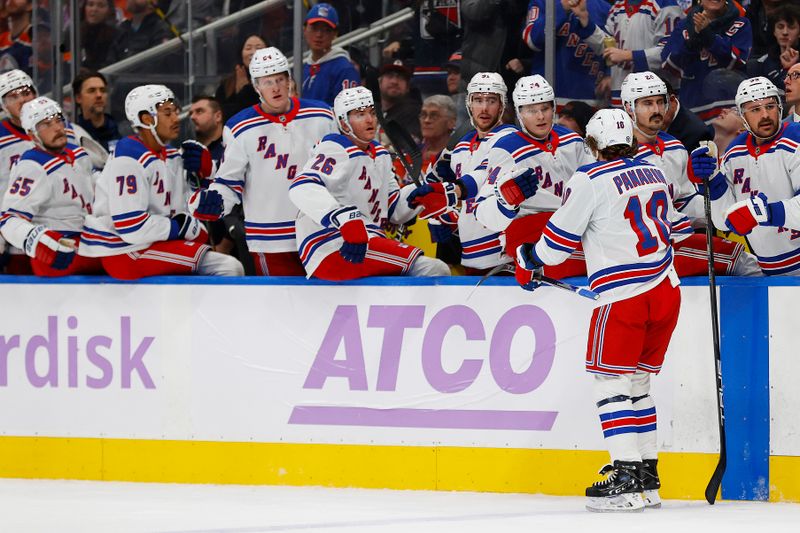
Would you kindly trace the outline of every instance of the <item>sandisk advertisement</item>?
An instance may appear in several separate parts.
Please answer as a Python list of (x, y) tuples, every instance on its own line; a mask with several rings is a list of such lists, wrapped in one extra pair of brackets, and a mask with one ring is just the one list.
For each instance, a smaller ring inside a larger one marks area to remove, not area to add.
[[(604, 450), (590, 376), (584, 370), (587, 333), (594, 302), (549, 286), (530, 293), (513, 286), (412, 285), (86, 285), (5, 285), (6, 302), (27, 300), (26, 314), (5, 313), (0, 327), (0, 401), (0, 433), (11, 436), (58, 436), (219, 441), (497, 447)], [(707, 288), (685, 287), (680, 320), (662, 373), (653, 379), (660, 447), (670, 451), (713, 452), (715, 446), (713, 359), (707, 323)]]

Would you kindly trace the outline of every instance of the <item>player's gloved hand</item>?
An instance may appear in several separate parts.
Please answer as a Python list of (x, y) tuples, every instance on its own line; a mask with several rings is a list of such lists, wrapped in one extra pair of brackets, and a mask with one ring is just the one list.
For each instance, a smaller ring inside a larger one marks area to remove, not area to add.
[(340, 248), (339, 253), (346, 261), (357, 264), (363, 262), (367, 251), (367, 245), (369, 238), (363, 216), (359, 210), (355, 207), (349, 206), (337, 210), (329, 215), (330, 225), (338, 228), (341, 233), (344, 242)]
[(495, 194), (498, 200), (506, 207), (516, 208), (525, 200), (535, 195), (538, 188), (538, 180), (532, 168), (518, 169), (513, 173), (511, 178), (506, 180), (501, 183), (499, 181), (495, 183)]
[(205, 221), (214, 221), (218, 220), (222, 217), (224, 208), (222, 196), (215, 190), (201, 189), (193, 193), (189, 202), (190, 209), (194, 218)]
[(449, 225), (444, 223), (437, 219), (431, 219), (427, 222), (431, 237), (431, 242), (436, 243), (441, 243), (450, 241), (453, 235), (453, 231)]
[(515, 278), (522, 288), (531, 292), (542, 285), (541, 279), (543, 272), (543, 264), (536, 259), (534, 251), (535, 244), (531, 243), (525, 243), (517, 247), (516, 254), (516, 261)]
[(445, 150), (435, 164), (435, 169), (436, 173), (440, 179), (445, 182), (452, 182), (456, 180), (456, 175), (451, 166), (451, 152)]
[(194, 140), (186, 140), (181, 145), (181, 156), (183, 160), (183, 165), (185, 170), (195, 173), (201, 178), (207, 178), (211, 175), (213, 167), (211, 153), (202, 143)]
[(448, 211), (455, 208), (458, 202), (458, 197), (457, 193), (458, 187), (452, 183), (427, 183), (418, 187), (409, 194), (407, 201), (410, 208), (424, 207), (418, 216), (423, 219), (434, 218), (444, 214)]
[(75, 247), (71, 240), (65, 239), (57, 232), (48, 229), (44, 226), (39, 225), (33, 228), (26, 237), (24, 243), (24, 250), (27, 255), (54, 269), (61, 270), (68, 268), (75, 256)]
[(206, 233), (202, 223), (197, 219), (189, 215), (182, 213), (172, 215), (170, 233), (167, 240), (180, 240), (180, 239), (192, 241), (196, 240)]
[(768, 198), (762, 192), (757, 195), (733, 205), (727, 210), (725, 224), (732, 231), (738, 235), (743, 236), (749, 234), (757, 225), (768, 226), (782, 226), (785, 222), (785, 208), (781, 202), (768, 203)]
[(705, 185), (708, 181), (710, 200), (716, 200), (722, 196), (727, 190), (727, 183), (725, 175), (718, 170), (718, 163), (715, 157), (711, 156), (707, 147), (701, 147), (692, 151), (690, 160), (687, 169), (687, 175), (689, 180), (696, 185), (700, 194), (704, 194)]

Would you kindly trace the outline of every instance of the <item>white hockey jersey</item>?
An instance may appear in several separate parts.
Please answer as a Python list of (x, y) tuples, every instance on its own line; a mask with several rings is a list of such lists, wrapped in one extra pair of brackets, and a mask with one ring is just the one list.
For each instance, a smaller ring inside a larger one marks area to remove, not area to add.
[[(504, 231), (515, 217), (534, 213), (555, 211), (561, 204), (566, 183), (579, 167), (595, 161), (585, 146), (583, 140), (578, 134), (559, 125), (555, 125), (547, 142), (543, 143), (519, 131), (504, 136), (496, 142), (489, 152), (488, 161), (488, 178), (478, 194), (474, 215), (482, 225), (496, 231)], [(494, 192), (495, 181), (503, 182), (509, 178), (513, 171), (520, 168), (532, 168), (537, 176), (539, 187), (535, 195), (522, 203), (518, 211), (508, 209), (497, 202)]]
[(462, 245), (462, 265), (478, 269), (490, 268), (510, 260), (503, 253), (504, 244), (501, 232), (489, 229), (479, 222), (473, 214), (476, 206), (476, 197), (488, 178), (487, 168), (489, 151), (500, 138), (507, 134), (518, 131), (514, 126), (501, 124), (493, 128), (484, 138), (479, 138), (475, 130), (470, 131), (458, 142), (453, 151), (451, 162), (451, 166), (457, 178), (461, 179), (467, 190), (467, 197), (462, 200), (458, 221), (459, 238)]
[(721, 170), (727, 178), (727, 191), (720, 198), (712, 199), (712, 216), (716, 227), (725, 228), (725, 213), (732, 204), (760, 193), (766, 194), (769, 202), (782, 202), (785, 209), (785, 227), (756, 226), (746, 238), (752, 252), (756, 255), (760, 267), (764, 275), (800, 275), (800, 196), (800, 151), (800, 123), (782, 124), (780, 133), (768, 144), (756, 147), (752, 135), (746, 132), (736, 137), (723, 157)]
[(0, 219), (0, 229), (7, 241), (16, 247), (22, 249), (26, 237), (35, 226), (41, 225), (70, 237), (79, 235), (83, 229), (85, 216), (91, 213), (94, 191), (92, 180), (92, 165), (86, 150), (69, 143), (60, 156), (35, 148), (25, 151), (11, 170), (11, 186), (6, 190), (2, 203), (2, 215)]
[(588, 278), (591, 289), (599, 293), (603, 304), (632, 297), (656, 286), (669, 274), (677, 285), (678, 279), (673, 268), (673, 251), (670, 242), (671, 227), (680, 219), (670, 200), (667, 179), (661, 170), (644, 162), (630, 159), (619, 159), (611, 161), (594, 163), (580, 168), (569, 182), (565, 196), (564, 205), (555, 212), (547, 224), (534, 250), (536, 258), (543, 264), (554, 265), (561, 263), (582, 243), (587, 265)]
[(664, 132), (659, 132), (653, 143), (639, 143), (638, 153), (635, 159), (645, 161), (656, 166), (661, 169), (667, 179), (671, 198), (676, 209), (688, 217), (693, 224), (698, 227), (705, 227), (704, 201), (694, 184), (689, 181), (687, 173), (689, 154), (681, 142), (672, 136)]
[[(34, 143), (21, 127), (16, 126), (7, 119), (0, 121), (0, 191), (5, 192), (8, 187), (11, 169), (17, 162), (25, 152), (35, 147)], [(76, 139), (75, 134), (70, 123), (66, 123), (66, 131), (68, 142), (76, 146), (80, 145)]]
[(603, 47), (603, 39), (608, 35), (615, 37), (619, 49), (633, 50), (633, 61), (611, 66), (612, 106), (621, 107), (620, 88), (623, 80), (630, 72), (659, 71), (662, 65), (661, 53), (666, 42), (679, 21), (686, 16), (675, 0), (643, 0), (637, 5), (627, 0), (618, 0), (612, 5), (604, 28), (600, 28), (590, 21), (586, 28), (580, 28), (578, 35), (591, 46), (595, 53), (602, 57)]
[(277, 116), (266, 113), (259, 105), (243, 110), (228, 121), (224, 129), (225, 154), (211, 189), (216, 190), (222, 195), (226, 215), (237, 203), (242, 203), (245, 216), (246, 240), (250, 251), (272, 253), (296, 251), (295, 223), (298, 213), (297, 208), (288, 198), (289, 187), (296, 175), (306, 164), (313, 148), (324, 136), (337, 130), (333, 114), (328, 106), (321, 102), (294, 98), (289, 112)]
[(299, 255), (309, 278), (327, 255), (338, 252), (344, 242), (338, 229), (331, 225), (330, 217), (333, 212), (343, 207), (354, 206), (363, 214), (369, 236), (386, 237), (383, 229), (387, 222), (401, 224), (413, 218), (419, 209), (410, 209), (407, 203), (407, 196), (417, 187), (412, 184), (400, 189), (394, 171), (390, 154), (383, 146), (373, 141), (368, 151), (363, 150), (342, 134), (328, 134), (313, 150), (310, 158), (290, 186), (289, 198), (301, 211), (297, 220), (297, 239)]
[(146, 147), (138, 137), (130, 136), (119, 141), (97, 182), (92, 214), (87, 215), (78, 254), (90, 257), (106, 257), (145, 249), (153, 243), (169, 239), (171, 227), (170, 215), (185, 213), (189, 189), (183, 176), (183, 164), (178, 150), (166, 148), (157, 153)]

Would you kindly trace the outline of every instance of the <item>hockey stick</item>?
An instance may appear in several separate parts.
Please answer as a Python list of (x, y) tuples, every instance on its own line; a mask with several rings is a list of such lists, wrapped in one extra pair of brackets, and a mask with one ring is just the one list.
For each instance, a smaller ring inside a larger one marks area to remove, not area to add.
[[(545, 276), (537, 276), (536, 280), (546, 285), (571, 292), (581, 296), (595, 301), (599, 299), (599, 294), (591, 290), (580, 287), (552, 278)], [(493, 268), (486, 274), (481, 279), (473, 288), (467, 298), (468, 301), (474, 292), (480, 286), (489, 278), (500, 273), (508, 273), (513, 275), (515, 272), (515, 266), (511, 263), (504, 263)]]
[[(713, 234), (714, 229), (711, 214), (711, 209), (709, 185), (709, 178), (705, 176), (703, 193), (706, 224), (706, 232), (707, 250), (709, 258), (708, 269), (711, 309), (712, 333), (715, 364), (715, 375), (717, 398), (719, 432), (720, 438), (720, 452), (718, 462), (705, 490), (706, 501), (713, 506), (726, 469), (727, 460), (722, 375), (716, 289), (714, 265)], [(708, 147), (710, 156), (717, 158), (717, 151), (715, 143), (705, 141), (700, 145)]]

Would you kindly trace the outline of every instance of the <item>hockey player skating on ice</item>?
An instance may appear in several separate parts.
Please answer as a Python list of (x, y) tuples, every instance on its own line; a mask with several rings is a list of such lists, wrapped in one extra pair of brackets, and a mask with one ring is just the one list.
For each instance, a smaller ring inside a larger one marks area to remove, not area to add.
[[(436, 164), (433, 180), (428, 175), (428, 181), (436, 181), (441, 183), (427, 183), (413, 193), (414, 197), (421, 197), (427, 194), (443, 193), (446, 188), (454, 190), (457, 198), (462, 202), (457, 218), (457, 226), (462, 248), (461, 264), (466, 268), (467, 274), (479, 274), (510, 260), (505, 254), (500, 231), (489, 229), (475, 219), (476, 195), (487, 179), (487, 159), (489, 151), (496, 141), (507, 133), (517, 131), (513, 126), (501, 122), (507, 102), (507, 88), (501, 76), (496, 73), (482, 72), (474, 75), (467, 86), (466, 106), (473, 129), (464, 135), (456, 145), (450, 157), (442, 157)], [(456, 214), (451, 210), (443, 220), (433, 220), (428, 223), (434, 242), (444, 242), (449, 236), (450, 231), (447, 217)]]
[[(669, 105), (666, 84), (653, 72), (630, 73), (622, 83), (621, 96), (623, 107), (633, 121), (634, 133), (638, 143), (637, 159), (646, 161), (660, 168), (668, 181), (671, 198), (676, 210), (687, 216), (693, 227), (705, 227), (703, 199), (687, 175), (688, 153), (680, 141), (661, 130)], [(694, 233), (689, 226), (672, 228), (675, 269), (679, 276), (693, 276), (706, 274), (708, 270), (708, 254), (705, 234)], [(761, 274), (754, 258), (744, 250), (744, 245), (714, 236), (714, 249), (715, 271), (717, 275), (748, 275)]]
[[(450, 273), (448, 266), (440, 260), (425, 257), (419, 249), (387, 238), (383, 229), (387, 223), (402, 224), (414, 217), (421, 209), (408, 206), (408, 198), (415, 185), (398, 188), (389, 152), (374, 140), (378, 124), (371, 92), (362, 86), (341, 91), (335, 99), (334, 108), (341, 134), (329, 134), (315, 147), (308, 162), (291, 184), (289, 196), (301, 211), (297, 223), (299, 254), (309, 277), (335, 281), (354, 279), (378, 275), (444, 276)], [(432, 198), (422, 211), (422, 216), (427, 214), (428, 205), (435, 205), (434, 209), (442, 209), (446, 202), (443, 198)]]
[(103, 272), (99, 260), (76, 255), (80, 234), (83, 228), (85, 216), (90, 213), (94, 196), (91, 162), (85, 150), (67, 142), (65, 122), (60, 106), (50, 98), (40, 97), (22, 105), (21, 124), (36, 146), (25, 152), (11, 170), (11, 185), (5, 192), (0, 220), (0, 229), (8, 242), (24, 251), (30, 258), (34, 274), (41, 276), (61, 276), (73, 274), (98, 274)]
[(800, 202), (797, 195), (800, 190), (800, 123), (781, 124), (782, 108), (779, 90), (765, 77), (756, 77), (740, 82), (735, 99), (746, 131), (735, 138), (724, 155), (719, 170), (716, 161), (708, 157), (706, 147), (693, 151), (691, 164), (698, 181), (708, 177), (714, 224), (746, 237), (764, 275), (800, 275)]
[(276, 47), (257, 50), (250, 61), (249, 70), (253, 85), (260, 96), (261, 103), (238, 113), (226, 123), (223, 134), (225, 154), (213, 184), (208, 189), (195, 193), (190, 200), (190, 213), (202, 220), (216, 220), (229, 213), (234, 206), (241, 203), (244, 207), (246, 240), (258, 275), (282, 275), (301, 276), (306, 274), (297, 252), (295, 221), (299, 212), (288, 196), (289, 186), (308, 160), (311, 150), (325, 135), (337, 131), (330, 107), (321, 102), (294, 98), (289, 95), (290, 76), (288, 60)]
[(605, 440), (613, 463), (600, 471), (609, 476), (586, 489), (588, 509), (594, 511), (641, 511), (646, 506), (660, 506), (657, 467), (656, 410), (650, 394), (650, 375), (659, 372), (678, 317), (680, 302), (679, 280), (673, 268), (670, 228), (681, 217), (675, 211), (669, 196), (668, 180), (657, 167), (635, 159), (636, 145), (630, 118), (621, 109), (606, 109), (597, 112), (588, 123), (586, 143), (598, 159), (597, 163), (581, 167), (568, 183), (564, 203), (553, 215), (538, 242), (522, 244), (516, 252), (518, 266), (531, 272), (530, 290), (539, 286), (536, 280), (544, 265), (563, 262), (579, 244), (583, 244), (591, 289), (601, 294), (600, 305), (593, 313), (590, 326), (585, 369), (594, 375), (594, 396)]
[[(481, 224), (495, 231), (505, 231), (505, 252), (513, 258), (516, 247), (527, 239), (537, 239), (549, 218), (562, 202), (565, 185), (577, 168), (595, 160), (585, 148), (583, 140), (578, 134), (555, 123), (555, 95), (553, 89), (541, 75), (522, 77), (517, 83), (513, 92), (514, 107), (521, 130), (502, 136), (490, 149), (488, 159), (488, 176), (478, 195), (474, 215)], [(577, 255), (558, 267), (547, 271), (547, 275), (556, 278), (586, 274), (583, 257)], [(496, 185), (501, 182), (507, 183), (502, 193)], [(518, 277), (527, 275), (524, 271), (518, 270)]]
[(165, 147), (179, 136), (179, 108), (170, 89), (161, 85), (145, 85), (133, 89), (125, 99), (126, 116), (137, 134), (120, 140), (97, 182), (92, 213), (87, 215), (80, 245), (81, 255), (100, 257), (104, 268), (109, 275), (118, 279), (136, 279), (147, 276), (185, 274), (218, 275), (243, 275), (242, 266), (235, 258), (215, 252), (206, 244), (207, 235), (200, 222), (186, 213), (187, 186), (183, 177), (184, 168), (179, 151)]

